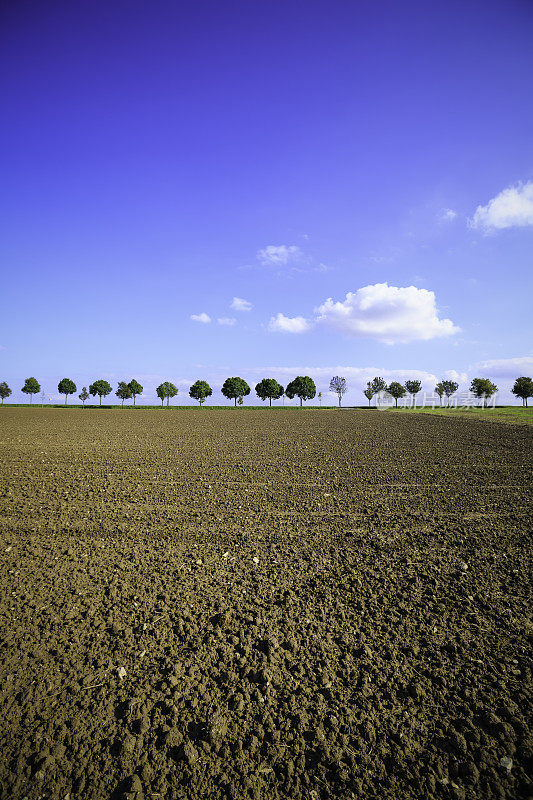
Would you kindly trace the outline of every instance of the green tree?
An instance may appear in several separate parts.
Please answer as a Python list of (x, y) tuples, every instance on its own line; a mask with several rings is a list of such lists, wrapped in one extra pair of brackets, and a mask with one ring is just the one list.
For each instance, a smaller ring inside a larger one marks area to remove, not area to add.
[(234, 399), (235, 407), (237, 404), (237, 399), (246, 396), (250, 394), (250, 388), (246, 381), (239, 377), (231, 377), (226, 379), (221, 389), (222, 394), (228, 399)]
[(212, 390), (208, 383), (202, 380), (198, 380), (191, 386), (189, 392), (189, 396), (199, 402), (200, 406), (204, 403), (206, 398), (212, 395)]
[(100, 379), (91, 384), (89, 387), (89, 393), (93, 396), (99, 395), (99, 403), (101, 406), (102, 397), (106, 397), (112, 392), (112, 388), (106, 380)]
[(4, 399), (8, 398), (12, 393), (12, 391), (6, 382), (2, 382), (1, 384), (0, 382), (0, 396), (2, 404), (3, 406), (4, 400)]
[(368, 400), (369, 406), (374, 395), (375, 394), (372, 383), (369, 381), (366, 388), (363, 393)]
[(439, 396), (439, 402), (441, 406), (442, 404), (442, 398), (444, 394), (444, 387), (443, 382), (440, 382), (436, 384), (435, 391), (438, 396)]
[(457, 391), (458, 387), (458, 383), (451, 380), (442, 380), (441, 384), (443, 391), (447, 398), (447, 403), (449, 406), (449, 398)]
[(489, 398), (498, 391), (498, 387), (488, 379), (484, 378), (474, 378), (471, 383), (470, 390), (477, 398), (482, 400), (482, 406), (485, 407), (487, 398)]
[(156, 392), (159, 398), (161, 399), (162, 405), (165, 399), (167, 400), (167, 406), (169, 406), (170, 399), (178, 394), (178, 390), (176, 386), (172, 383), (167, 381), (161, 384), (157, 387)]
[(131, 399), (132, 395), (131, 389), (127, 383), (121, 380), (118, 385), (115, 395), (120, 398), (122, 402), (122, 408), (125, 399)]
[(341, 403), (342, 397), (347, 391), (347, 383), (344, 377), (335, 376), (331, 379), (329, 389), (338, 395), (338, 400), (339, 408), (341, 407)]
[(69, 394), (74, 394), (77, 389), (76, 385), (71, 379), (67, 378), (63, 378), (58, 384), (58, 392), (65, 395), (65, 406), (67, 403), (67, 399)]
[(533, 380), (529, 377), (522, 376), (516, 379), (513, 387), (511, 391), (516, 396), (522, 399), (522, 403), (527, 407), (527, 401), (529, 397), (533, 397)]
[(320, 407), (322, 403), (322, 399), (323, 397), (322, 392), (318, 392), (317, 396), (317, 398), (318, 396)]
[(82, 391), (79, 395), (79, 398), (82, 402), (84, 406), (86, 401), (89, 397), (89, 394), (86, 387), (83, 387)]
[(395, 405), (397, 408), (398, 399), (404, 397), (406, 393), (406, 389), (403, 385), (398, 382), (391, 382), (386, 390), (395, 400)]
[(385, 391), (387, 387), (384, 379), (380, 377), (375, 377), (369, 384), (373, 392), (373, 395), (378, 395)]
[(37, 394), (41, 391), (41, 387), (39, 383), (35, 377), (31, 377), (26, 379), (25, 378), (25, 383), (21, 390), (24, 393), (30, 395), (30, 405), (32, 402), (32, 398), (33, 394)]
[(316, 387), (314, 382), (310, 376), (298, 376), (286, 386), (285, 395), (290, 399), (292, 399), (296, 396), (298, 396), (300, 400), (300, 407), (302, 405), (303, 400), (313, 399), (316, 394)]
[(267, 399), (269, 400), (269, 404), (271, 407), (272, 400), (281, 398), (284, 392), (284, 388), (273, 378), (263, 378), (255, 387), (255, 391), (258, 397), (263, 401)]
[(417, 380), (409, 380), (404, 383), (406, 391), (411, 395), (413, 405), (417, 404), (416, 403), (416, 395), (421, 389), (421, 381)]
[(143, 392), (143, 386), (138, 383), (134, 378), (127, 384), (133, 397), (133, 405), (135, 405), (137, 395), (141, 395)]

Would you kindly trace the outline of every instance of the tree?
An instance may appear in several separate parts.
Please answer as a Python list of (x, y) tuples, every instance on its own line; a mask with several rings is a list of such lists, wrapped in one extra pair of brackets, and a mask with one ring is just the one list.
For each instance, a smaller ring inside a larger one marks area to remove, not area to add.
[(411, 395), (413, 405), (416, 405), (415, 395), (421, 390), (421, 381), (417, 380), (409, 380), (404, 383), (406, 391)]
[(237, 399), (246, 396), (250, 394), (250, 388), (246, 381), (239, 377), (231, 377), (226, 379), (221, 389), (222, 394), (228, 399), (234, 399), (235, 405), (237, 405)]
[(363, 392), (365, 396), (368, 400), (369, 406), (370, 406), (372, 398), (373, 398), (374, 394), (375, 393), (371, 382), (370, 381), (367, 383), (367, 387)]
[(528, 405), (527, 401), (529, 397), (533, 397), (533, 380), (529, 377), (522, 376), (516, 379), (513, 387), (511, 391), (516, 396), (521, 398), (523, 405), (527, 406)]
[(314, 399), (316, 392), (316, 387), (314, 381), (308, 376), (298, 376), (286, 386), (285, 395), (292, 400), (295, 396), (299, 396), (301, 407), (303, 400)]
[(485, 407), (486, 401), (489, 398), (498, 391), (498, 387), (488, 379), (484, 378), (474, 378), (471, 383), (470, 390), (474, 395), (476, 397), (482, 400), (482, 407)]
[(168, 381), (161, 384), (157, 387), (156, 392), (161, 401), (163, 406), (164, 399), (167, 399), (167, 407), (169, 404), (169, 400), (178, 394), (178, 390), (176, 386)]
[(212, 390), (208, 383), (202, 380), (198, 380), (191, 386), (189, 392), (189, 396), (199, 402), (200, 406), (204, 403), (206, 398), (212, 395)]
[(322, 392), (318, 392), (317, 398), (319, 399), (320, 407), (322, 403), (322, 396), (323, 398)]
[(143, 393), (143, 386), (138, 383), (134, 378), (127, 384), (133, 397), (133, 404), (135, 406), (136, 396)]
[(284, 394), (284, 389), (274, 378), (263, 378), (255, 387), (255, 391), (258, 397), (263, 401), (269, 398), (269, 405), (271, 406), (273, 399), (279, 399)]
[(447, 398), (447, 403), (449, 406), (449, 398), (457, 391), (458, 387), (458, 383), (451, 380), (442, 380), (441, 384), (443, 391)]
[(438, 382), (435, 388), (436, 393), (439, 397), (439, 402), (441, 406), (442, 404), (442, 398), (444, 394), (444, 387), (443, 382)]
[(368, 384), (372, 389), (374, 394), (378, 394), (386, 390), (386, 383), (384, 379), (380, 377), (376, 377)]
[(120, 398), (122, 402), (122, 407), (125, 399), (131, 399), (132, 395), (131, 389), (127, 383), (123, 381), (118, 383), (118, 386), (115, 395)]
[(3, 406), (4, 400), (4, 399), (9, 397), (12, 393), (12, 391), (6, 382), (2, 382), (1, 384), (0, 382), (0, 396), (2, 404)]
[(86, 401), (89, 397), (89, 394), (86, 387), (83, 387), (82, 391), (79, 395), (79, 398), (82, 402), (84, 406)]
[(32, 402), (32, 398), (33, 394), (37, 394), (41, 391), (41, 387), (36, 378), (32, 377), (25, 379), (25, 383), (21, 390), (24, 393), (30, 395), (30, 405)]
[(89, 392), (92, 396), (99, 395), (99, 404), (101, 404), (102, 397), (106, 397), (112, 392), (112, 388), (106, 380), (100, 379), (92, 383), (89, 387)]
[(339, 407), (341, 407), (341, 403), (342, 397), (347, 391), (347, 383), (344, 377), (335, 376), (331, 379), (329, 388), (331, 392), (337, 393), (338, 399)]
[(72, 380), (67, 378), (63, 378), (58, 385), (58, 392), (65, 395), (65, 406), (67, 403), (68, 395), (76, 392), (77, 388), (75, 384)]
[(386, 390), (395, 400), (395, 405), (397, 408), (398, 399), (404, 397), (406, 393), (406, 389), (403, 385), (398, 382), (391, 382)]

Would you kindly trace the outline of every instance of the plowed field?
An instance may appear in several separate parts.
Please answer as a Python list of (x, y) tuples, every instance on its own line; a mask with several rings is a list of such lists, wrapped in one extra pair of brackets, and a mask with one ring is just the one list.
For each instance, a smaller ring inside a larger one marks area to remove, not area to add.
[(366, 411), (244, 410), (64, 411), (4, 408), (0, 412), (0, 797), (10, 799), (258, 798), (469, 799), (532, 797), (531, 680), (531, 534), (532, 428), (469, 419)]

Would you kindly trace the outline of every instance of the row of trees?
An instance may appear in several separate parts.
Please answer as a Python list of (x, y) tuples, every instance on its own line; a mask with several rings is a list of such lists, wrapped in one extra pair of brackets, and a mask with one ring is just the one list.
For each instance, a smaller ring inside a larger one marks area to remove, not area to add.
[[(399, 400), (409, 394), (414, 405), (416, 401), (416, 395), (420, 392), (422, 385), (420, 380), (408, 380), (403, 384), (394, 381), (387, 385), (383, 378), (377, 377), (368, 382), (363, 394), (368, 398), (369, 405), (374, 395), (387, 394), (394, 398), (396, 407)], [(470, 387), (470, 392), (477, 398), (482, 400), (483, 404), (498, 391), (498, 387), (487, 378), (473, 378)], [(522, 398), (527, 406), (527, 397), (533, 396), (533, 382), (531, 378), (520, 378), (516, 379), (512, 392), (517, 396)], [(451, 380), (442, 380), (435, 385), (435, 392), (439, 397), (441, 403), (444, 396), (449, 400), (458, 389), (458, 383)]]
[[(273, 378), (263, 378), (255, 387), (255, 393), (263, 401), (268, 400), (271, 407), (272, 401), (285, 396), (290, 399), (298, 397), (302, 406), (303, 401), (313, 399), (316, 394), (316, 385), (310, 376), (298, 376), (288, 384), (285, 388)], [(370, 404), (374, 397), (386, 394), (394, 398), (396, 407), (399, 400), (409, 394), (414, 404), (422, 386), (421, 380), (408, 380), (404, 384), (394, 381), (389, 384), (381, 377), (377, 377), (368, 382), (364, 394)], [(250, 394), (251, 388), (242, 377), (228, 377), (221, 388), (221, 392), (227, 399), (234, 400), (235, 405), (243, 403), (243, 399)], [(469, 391), (485, 405), (486, 401), (498, 391), (498, 387), (487, 378), (473, 378)], [(100, 405), (103, 397), (107, 397), (113, 390), (107, 380), (99, 379), (92, 383), (87, 390), (85, 386), (78, 396), (84, 405), (90, 396), (98, 396)], [(123, 406), (125, 400), (132, 399), (135, 406), (137, 396), (143, 393), (143, 386), (133, 378), (129, 383), (119, 381), (115, 394), (121, 400)], [(523, 376), (516, 379), (511, 392), (522, 399), (522, 404), (527, 406), (528, 397), (533, 397), (533, 379)], [(212, 389), (206, 381), (198, 380), (189, 389), (189, 396), (197, 401), (202, 405), (208, 397), (212, 395)], [(435, 385), (435, 393), (441, 398), (446, 397), (448, 404), (451, 396), (458, 390), (458, 384), (451, 380), (442, 380)], [(157, 387), (156, 392), (163, 406), (165, 399), (168, 407), (170, 399), (178, 395), (178, 389), (173, 383), (166, 381)], [(337, 394), (340, 408), (342, 399), (348, 388), (345, 377), (336, 376), (331, 379), (329, 387), (330, 391)], [(31, 404), (33, 395), (41, 392), (41, 387), (35, 376), (26, 379), (21, 391), (29, 396)], [(65, 395), (65, 405), (69, 396), (77, 392), (76, 384), (70, 378), (63, 378), (58, 384), (58, 392)], [(0, 396), (2, 402), (13, 393), (5, 381), (0, 386)], [(318, 396), (321, 402), (323, 393), (319, 392)]]

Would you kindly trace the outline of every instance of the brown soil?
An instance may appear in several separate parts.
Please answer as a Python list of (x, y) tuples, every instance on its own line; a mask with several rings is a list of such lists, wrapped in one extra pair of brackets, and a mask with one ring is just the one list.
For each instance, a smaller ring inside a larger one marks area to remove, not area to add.
[(531, 679), (531, 505), (532, 429), (454, 418), (358, 411), (208, 411), (70, 412), (3, 408), (0, 414), (0, 587), (0, 797), (105, 799), (178, 798), (365, 798), (532, 798)]

